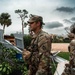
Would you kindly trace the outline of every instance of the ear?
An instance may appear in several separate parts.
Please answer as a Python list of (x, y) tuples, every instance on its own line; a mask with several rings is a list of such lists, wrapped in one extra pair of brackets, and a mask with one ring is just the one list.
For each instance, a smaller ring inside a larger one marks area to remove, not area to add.
[(40, 26), (40, 22), (37, 22), (37, 25)]

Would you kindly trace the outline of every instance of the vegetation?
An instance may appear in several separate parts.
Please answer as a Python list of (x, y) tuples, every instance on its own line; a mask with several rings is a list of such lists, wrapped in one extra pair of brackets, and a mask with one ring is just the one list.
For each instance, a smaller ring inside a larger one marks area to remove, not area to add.
[(5, 47), (0, 43), (0, 75), (27, 75), (27, 65), (22, 59), (18, 59), (17, 56), (18, 52), (16, 50), (10, 49), (9, 49)]
[(31, 39), (30, 35), (25, 35), (24, 38), (24, 47), (26, 48), (30, 45), (31, 41)]
[(69, 60), (69, 54), (70, 56), (69, 52), (61, 52), (57, 55), (67, 60)]
[(53, 43), (69, 43), (70, 41), (70, 39), (68, 38), (64, 38), (61, 36), (59, 36), (55, 35), (52, 40)]
[[(69, 52), (60, 52), (57, 56), (64, 58), (64, 59), (69, 60)], [(58, 63), (57, 62), (53, 62), (52, 60), (52, 73), (54, 74), (55, 71)]]
[(11, 25), (12, 21), (11, 23), (10, 15), (7, 13), (2, 13), (0, 16), (0, 23), (3, 27), (3, 32), (5, 30), (5, 26), (7, 26), (7, 27)]
[(22, 22), (22, 32), (24, 36), (24, 27), (26, 27), (27, 23), (23, 21), (25, 21), (25, 18), (27, 18), (28, 11), (24, 9), (24, 10), (17, 9), (19, 10), (15, 10), (15, 14), (16, 12), (19, 16)]

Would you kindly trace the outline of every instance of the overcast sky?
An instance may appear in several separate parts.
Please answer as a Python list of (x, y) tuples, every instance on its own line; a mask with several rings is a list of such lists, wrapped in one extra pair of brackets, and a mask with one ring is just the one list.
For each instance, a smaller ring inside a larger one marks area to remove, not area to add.
[[(75, 21), (75, 0), (0, 0), (0, 14), (3, 13), (9, 13), (11, 16), (12, 22), (11, 26), (5, 28), (5, 34), (10, 34), (12, 33), (21, 32), (22, 28), (21, 21), (19, 17), (18, 19), (19, 15), (15, 13), (15, 10), (20, 9), (25, 9), (29, 12), (28, 15), (29, 17), (29, 14), (33, 14), (42, 16), (45, 24), (43, 27), (43, 31), (44, 30), (50, 34), (54, 34), (63, 35), (67, 34), (65, 30), (63, 29), (66, 27), (70, 27)], [(24, 27), (25, 34), (28, 34), (28, 27), (26, 27), (25, 29)], [(2, 29), (2, 27), (0, 24), (0, 29)], [(29, 19), (27, 18), (25, 21), (26, 21)]]

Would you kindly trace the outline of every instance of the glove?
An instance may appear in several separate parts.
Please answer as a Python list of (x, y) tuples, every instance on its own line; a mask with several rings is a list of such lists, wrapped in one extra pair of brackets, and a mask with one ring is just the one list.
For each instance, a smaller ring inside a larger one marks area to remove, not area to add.
[(26, 49), (22, 52), (23, 60), (26, 60), (30, 57), (31, 53), (32, 52), (28, 51)]

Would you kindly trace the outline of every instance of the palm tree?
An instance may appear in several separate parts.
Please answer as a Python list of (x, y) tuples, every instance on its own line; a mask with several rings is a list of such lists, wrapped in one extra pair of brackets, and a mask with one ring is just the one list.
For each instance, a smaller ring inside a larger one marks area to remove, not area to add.
[[(22, 37), (24, 37), (24, 27), (28, 26), (27, 25), (26, 21), (25, 23), (25, 18), (27, 18), (28, 11), (24, 9), (24, 10), (17, 9), (19, 10), (15, 10), (15, 14), (16, 12), (19, 16), (22, 22)], [(24, 40), (23, 38), (23, 43), (22, 43), (24, 46)], [(23, 47), (23, 49), (24, 49), (24, 48)]]
[(12, 21), (11, 23), (10, 15), (7, 13), (2, 13), (0, 16), (0, 23), (3, 27), (3, 32), (4, 34), (5, 26), (7, 26), (7, 27), (11, 25)]
[(24, 37), (24, 26), (25, 28), (27, 24), (28, 23), (24, 22), (25, 18), (27, 18), (28, 11), (24, 9), (25, 10), (23, 10), (17, 9), (19, 10), (15, 10), (15, 14), (16, 13), (20, 16), (22, 23), (22, 33)]

